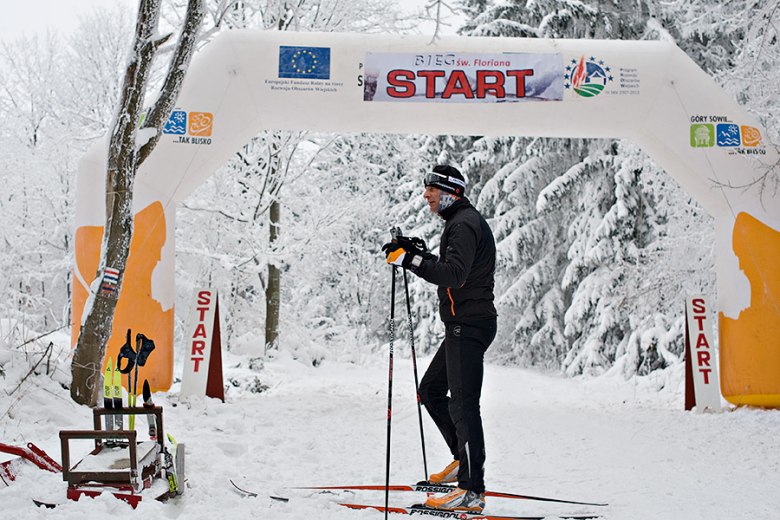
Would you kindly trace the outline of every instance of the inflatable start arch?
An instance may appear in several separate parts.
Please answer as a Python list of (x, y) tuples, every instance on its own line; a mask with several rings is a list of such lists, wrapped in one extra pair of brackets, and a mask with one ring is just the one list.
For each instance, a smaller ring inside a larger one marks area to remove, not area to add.
[[(446, 37), (431, 45), (425, 37), (280, 32), (228, 31), (217, 37), (194, 58), (181, 95), (157, 148), (138, 172), (135, 188), (135, 231), (107, 355), (115, 358), (127, 328), (142, 331), (157, 343), (156, 373), (147, 367), (154, 390), (166, 390), (171, 386), (173, 362), (174, 246), (174, 208), (236, 151), (262, 130), (310, 130), (328, 132), (408, 133), (632, 139), (715, 216), (717, 241), (721, 392), (732, 403), (780, 408), (780, 269), (780, 195), (759, 182), (778, 161), (778, 152), (765, 141), (765, 130), (675, 45), (663, 42), (476, 38)], [(105, 213), (106, 144), (93, 148), (81, 162), (78, 181), (75, 282), (73, 297), (73, 343), (77, 337), (85, 301), (97, 268)]]

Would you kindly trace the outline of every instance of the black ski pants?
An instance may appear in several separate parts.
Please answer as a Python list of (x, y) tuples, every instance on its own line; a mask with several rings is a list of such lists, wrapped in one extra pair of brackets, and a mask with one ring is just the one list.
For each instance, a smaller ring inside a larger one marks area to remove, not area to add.
[(428, 367), (419, 387), (420, 399), (444, 438), (455, 460), (459, 460), (458, 487), (481, 493), (485, 491), (484, 476), (485, 447), (480, 408), (480, 400), (484, 369), (484, 354), (496, 335), (497, 320), (495, 318), (471, 323), (445, 323), (445, 338)]

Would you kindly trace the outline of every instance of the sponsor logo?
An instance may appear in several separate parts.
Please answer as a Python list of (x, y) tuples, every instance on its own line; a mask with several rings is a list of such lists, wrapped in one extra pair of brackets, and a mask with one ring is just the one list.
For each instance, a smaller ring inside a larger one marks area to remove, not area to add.
[(579, 96), (588, 98), (597, 96), (607, 87), (608, 83), (613, 82), (614, 78), (611, 73), (611, 68), (605, 64), (603, 60), (598, 60), (592, 56), (586, 60), (584, 56), (579, 59), (581, 60), (572, 59), (569, 65), (566, 66), (565, 81), (565, 88), (570, 89)]
[(716, 142), (718, 146), (729, 147), (739, 146), (741, 141), (740, 138), (740, 131), (738, 125), (732, 124), (718, 124), (716, 128)]
[(690, 131), (691, 147), (710, 147), (714, 146), (715, 140), (715, 134), (714, 125), (710, 124), (695, 124), (691, 126)]
[(190, 115), (189, 130), (189, 134), (195, 136), (210, 137), (212, 132), (213, 114), (202, 112), (192, 112)]
[(411, 507), (409, 511), (410, 516), (419, 515), (430, 516), (440, 518), (453, 518), (463, 520), (469, 518), (466, 514), (453, 511), (430, 509), (423, 509), (415, 507)]
[(188, 112), (180, 110), (174, 110), (163, 128), (163, 134), (178, 136), (178, 138), (172, 142), (176, 143), (202, 145), (210, 145), (213, 126), (213, 114), (206, 112)]
[(422, 484), (418, 484), (414, 486), (414, 492), (439, 493), (448, 493), (453, 490), (453, 486), (440, 485)]
[(166, 124), (163, 130), (163, 134), (183, 135), (186, 133), (187, 113), (183, 111), (173, 111)]
[(279, 78), (302, 79), (311, 79), (326, 80), (330, 79), (330, 48), (324, 47), (306, 47), (280, 46), (279, 55)]
[(757, 155), (767, 153), (763, 145), (761, 131), (757, 128), (751, 126), (741, 125), (731, 122), (724, 116), (692, 116), (690, 128), (690, 146), (696, 148), (702, 148), (715, 147), (732, 149), (730, 153), (734, 154)]
[(761, 133), (758, 129), (753, 127), (747, 126), (741, 126), (742, 142), (743, 146), (750, 147), (756, 147), (760, 145), (762, 140)]

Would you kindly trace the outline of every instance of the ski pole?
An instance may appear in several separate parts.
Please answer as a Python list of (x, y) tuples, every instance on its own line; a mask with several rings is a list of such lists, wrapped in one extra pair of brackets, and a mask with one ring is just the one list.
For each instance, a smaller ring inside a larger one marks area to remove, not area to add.
[[(128, 380), (127, 384), (128, 400), (128, 406), (133, 407), (132, 396), (132, 371), (136, 363), (137, 353), (133, 350), (131, 342), (131, 329), (128, 329), (126, 342), (120, 349), (117, 359), (117, 369), (122, 374), (127, 374)], [(129, 415), (129, 426), (130, 430), (134, 430), (134, 415)], [(125, 368), (121, 368), (121, 359), (127, 359), (127, 364)], [(121, 389), (120, 391), (120, 398), (121, 396)]]
[[(143, 334), (139, 332), (136, 336), (136, 345), (135, 358), (133, 390), (132, 403), (132, 407), (136, 407), (138, 394), (137, 389), (139, 375), (139, 368), (145, 366), (148, 357), (155, 348), (154, 341), (149, 339)], [(130, 415), (131, 424), (134, 424), (134, 415)]]
[(414, 341), (414, 332), (412, 315), (410, 301), (407, 273), (405, 269), (403, 272), (405, 291), (407, 312), (410, 334), (410, 342), (413, 365), (414, 378), (420, 430), (422, 451), (424, 470), (424, 480), (428, 480), (427, 462), (424, 437), (423, 420), (419, 391), (418, 374)]
[(395, 291), (397, 266), (393, 265), (392, 270), (391, 295), (390, 326), (389, 361), (388, 400), (387, 429), (386, 469), (385, 502), (385, 520), (388, 516), (389, 498), (390, 462), (391, 429), (392, 407), (393, 358), (394, 339), (395, 331), (394, 325), (395, 303)]
[[(139, 371), (138, 354), (140, 353), (141, 343), (139, 335), (136, 335), (136, 357), (134, 369), (134, 382), (132, 392), (132, 397), (129, 396), (128, 400), (132, 399), (131, 407), (136, 407), (137, 397), (138, 371)], [(130, 429), (133, 430), (135, 422), (135, 415), (130, 415), (129, 422), (130, 420)], [(130, 391), (130, 387), (128, 387), (128, 392)]]

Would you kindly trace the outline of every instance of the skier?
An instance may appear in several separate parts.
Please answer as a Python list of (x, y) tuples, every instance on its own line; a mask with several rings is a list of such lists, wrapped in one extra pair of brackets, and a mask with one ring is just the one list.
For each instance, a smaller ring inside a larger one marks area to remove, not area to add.
[(419, 396), (450, 449), (454, 459), (442, 472), (430, 476), (430, 481), (437, 483), (458, 482), (457, 488), (444, 496), (428, 498), (425, 505), (436, 509), (481, 512), (485, 504), (484, 464), (485, 452), (480, 406), (484, 354), (495, 337), (497, 326), (497, 315), (494, 304), (495, 243), (490, 226), (465, 196), (466, 183), (461, 173), (450, 165), (437, 165), (424, 178), (425, 191), (423, 195), (432, 211), (444, 219), (445, 223), (439, 247), (439, 257), (419, 249), (408, 239), (396, 240), (382, 246), (388, 263), (408, 269), (421, 278), (438, 286), (439, 314), (445, 326), (445, 337), (420, 383)]

